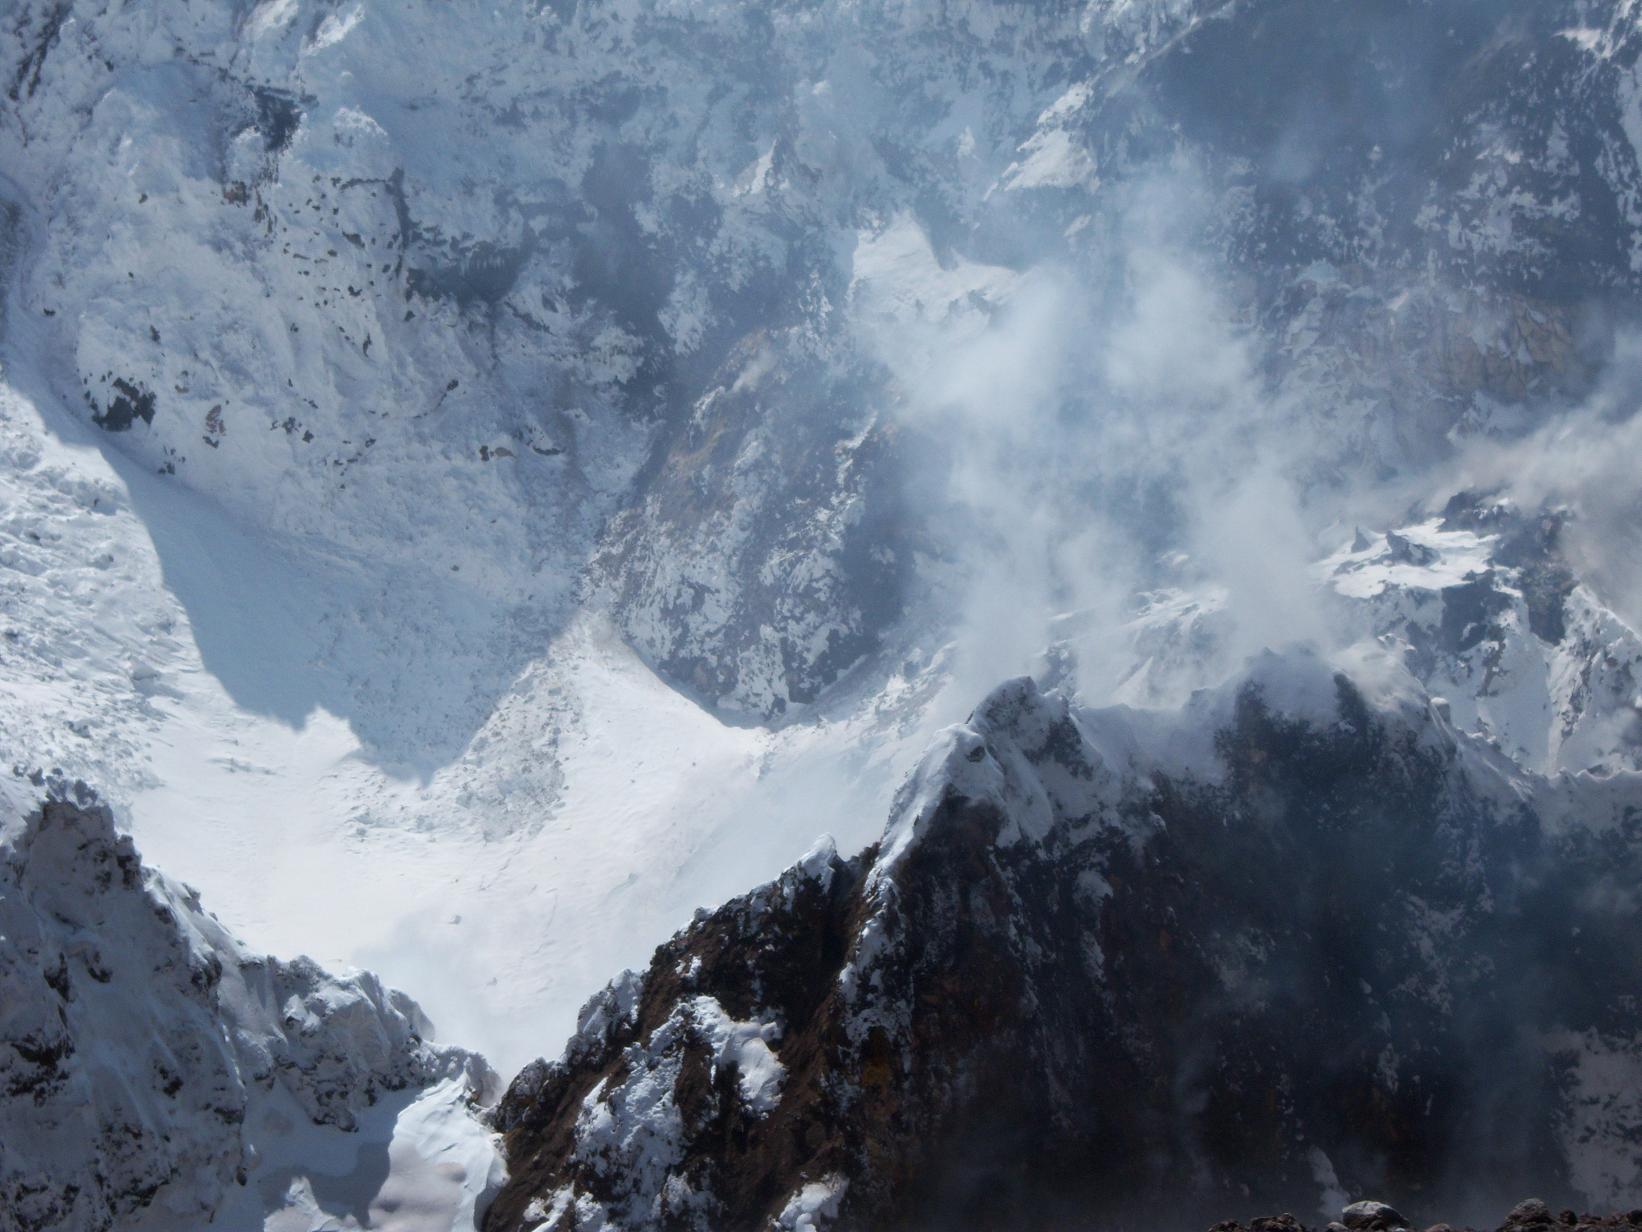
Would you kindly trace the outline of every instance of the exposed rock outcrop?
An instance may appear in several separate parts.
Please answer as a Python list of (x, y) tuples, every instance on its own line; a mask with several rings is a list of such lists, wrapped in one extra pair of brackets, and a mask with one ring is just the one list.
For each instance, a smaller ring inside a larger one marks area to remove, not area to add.
[(1023, 679), (1001, 687), (943, 739), (903, 790), (881, 844), (847, 860), (823, 845), (776, 881), (698, 920), (590, 1004), (563, 1059), (527, 1069), (499, 1105), (512, 1179), (487, 1216), (487, 1229), (835, 1227), (858, 1228), (1187, 1226), (1251, 1192), (1310, 1212), (1341, 1189), (1440, 1195), (1494, 1190), (1532, 1176), (1547, 1192), (1615, 1202), (1642, 1176), (1642, 1138), (1623, 1112), (1635, 1098), (1597, 1075), (1642, 1074), (1642, 1027), (1630, 1006), (1642, 962), (1627, 888), (1642, 864), (1635, 779), (1536, 780), (1452, 729), (1412, 686), (1365, 687), (1301, 654), (1260, 660), (1241, 686), (1198, 698), (1177, 718), (1077, 711)]

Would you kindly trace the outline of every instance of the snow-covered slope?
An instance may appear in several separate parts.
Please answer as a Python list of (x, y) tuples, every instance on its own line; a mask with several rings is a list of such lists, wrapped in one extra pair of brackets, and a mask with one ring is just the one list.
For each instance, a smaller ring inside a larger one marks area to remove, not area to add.
[[(67, 422), (0, 382), (0, 561), (0, 718), (14, 761), (101, 783), (155, 864), (199, 888), (237, 933), (270, 950), (369, 967), (417, 993), (446, 1031), (509, 1067), (539, 1051), (541, 1035), (569, 1032), (577, 1005), (616, 968), (637, 962), (698, 905), (723, 899), (782, 865), (822, 829), (851, 833), (838, 814), (855, 816), (864, 842), (883, 799), (924, 738), (927, 691), (906, 680), (849, 704), (838, 723), (772, 733), (725, 724), (660, 681), (604, 619), (590, 613), (530, 650), (473, 735), (424, 777), (372, 757), (370, 736), (449, 698), (440, 682), (461, 676), (460, 644), (485, 637), (482, 625), (461, 619), (460, 592), (410, 591), (399, 610), (379, 607), (361, 570), (303, 562), (262, 531), (225, 520), (197, 495), (137, 469), (116, 470)], [(767, 827), (766, 799), (800, 798), (787, 827)], [(390, 692), (379, 704), (349, 709), (354, 684)]]
[(1367, 607), (1370, 631), (1383, 643), (1395, 647), (1432, 695), (1445, 700), (1455, 726), (1490, 738), (1519, 765), (1541, 772), (1642, 768), (1642, 695), (1637, 674), (1642, 665), (1642, 638), (1574, 572), (1560, 544), (1569, 515), (1565, 509), (1527, 515), (1509, 504), (1463, 496), (1451, 502), (1444, 516), (1378, 536), (1363, 536), (1320, 564), (1319, 571), (1336, 592)]
[[(1638, 686), (1642, 638), (1581, 573), (1565, 541), (1579, 520), (1566, 506), (1526, 510), (1512, 500), (1461, 492), (1436, 513), (1373, 534), (1360, 528), (1313, 565), (1310, 601), (1325, 615), (1324, 644), (1390, 653), (1446, 709), (1455, 727), (1490, 741), (1520, 766), (1535, 772), (1636, 770), (1642, 765), (1642, 690)], [(1223, 587), (1183, 581), (1139, 596), (1134, 614), (1121, 626), (1115, 699), (1135, 706), (1170, 708), (1235, 671), (1241, 630)], [(1046, 677), (1076, 685), (1078, 660), (1101, 649), (1082, 614), (1071, 613), (1057, 621), (1058, 639), (1047, 658)]]
[[(336, 4), (307, 0), (149, 5), (28, 0), (7, 14), (0, 156), (23, 235), (15, 304), (42, 385), (107, 431), (106, 445), (310, 555), (363, 571), (383, 616), (400, 615), (405, 593), (460, 589), (450, 602), (479, 625), (457, 658), (473, 692), (365, 734), (372, 754), (409, 763), (470, 734), (520, 665), (512, 635), (561, 629), (591, 553), (591, 583), (635, 645), (675, 683), (733, 714), (769, 717), (805, 708), (908, 616), (941, 622), (925, 596), (929, 558), (959, 556), (976, 533), (940, 453), (949, 420), (924, 414), (939, 377), (1037, 300), (1032, 271), (1057, 270), (1083, 299), (1061, 312), (1071, 345), (1041, 355), (1117, 435), (1073, 436), (1074, 453), (1128, 444), (1119, 467), (1168, 493), (1171, 455), (1201, 427), (1193, 405), (1258, 392), (1273, 418), (1309, 443), (1288, 464), (1311, 479), (1426, 466), (1452, 452), (1451, 432), (1514, 431), (1589, 384), (1602, 352), (1600, 299), (1632, 292), (1639, 163), (1625, 120), (1637, 85), (1627, 16), (1597, 22), (1578, 4), (1377, 1), (1340, 15), (1298, 2), (873, 5)], [(1209, 301), (1240, 329), (1232, 347), (1201, 329)], [(987, 396), (1008, 406), (1014, 376)]]
[(130, 839), (117, 834), (111, 812), (82, 785), (36, 775), (0, 788), (6, 818), (0, 848), (0, 1225), (19, 1232), (191, 1227), (262, 1228), (325, 1220), (330, 1228), (393, 1226), (438, 1232), (469, 1225), (501, 1177), (501, 1167), (474, 1106), (492, 1095), (496, 1077), (480, 1057), (430, 1043), (431, 1027), (415, 1003), (366, 972), (334, 977), (309, 960), (279, 961), (245, 949), (202, 905), (196, 893), (143, 866)]
[[(1048, 5), (389, 5), (292, 1), (135, 4), (20, 3), (9, 15), (0, 155), (17, 215), (11, 352), (30, 360), (29, 397), (67, 400), (113, 454), (209, 497), (213, 516), (257, 528), (323, 580), (278, 627), (330, 661), (325, 679), (235, 699), (294, 720), (317, 703), (348, 722), (373, 761), (424, 776), (458, 755), (520, 675), (590, 596), (669, 682), (739, 722), (817, 711), (853, 668), (883, 679), (911, 649), (926, 657), (950, 637), (995, 566), (1023, 548), (1000, 524), (1024, 517), (1052, 589), (1080, 589), (1086, 565), (1041, 545), (1092, 520), (1140, 544), (1143, 570), (1201, 512), (1187, 455), (1206, 448), (1217, 463), (1264, 459), (1313, 489), (1441, 463), (1467, 435), (1516, 432), (1589, 387), (1604, 356), (1603, 300), (1635, 290), (1629, 247), (1641, 178), (1624, 116), (1636, 82), (1625, 15), (1597, 23), (1578, 4), (1374, 2), (1342, 16), (1291, 1)], [(1035, 482), (1069, 512), (1043, 520), (1032, 494), (1000, 495)], [(384, 624), (414, 631), (389, 657), (372, 634)], [(1052, 340), (1021, 356), (1021, 329)]]

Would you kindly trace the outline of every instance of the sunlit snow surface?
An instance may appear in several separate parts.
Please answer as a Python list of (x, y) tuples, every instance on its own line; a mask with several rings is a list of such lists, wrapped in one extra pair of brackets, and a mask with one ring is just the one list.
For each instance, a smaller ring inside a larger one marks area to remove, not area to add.
[[(274, 953), (365, 966), (415, 993), (447, 1038), (483, 1050), (503, 1072), (559, 1045), (583, 999), (623, 966), (638, 963), (697, 906), (716, 903), (778, 870), (827, 830), (849, 849), (875, 838), (893, 782), (924, 740), (915, 697), (892, 688), (861, 716), (778, 732), (726, 725), (662, 683), (594, 614), (581, 616), (524, 668), (459, 756), (425, 775), (372, 760), (350, 723), (320, 707), (295, 715), (265, 700), (300, 694), (295, 674), (347, 673), (367, 595), (284, 555), (252, 531), (230, 528), (198, 497), (134, 468), (122, 478), (63, 415), (50, 416), (9, 386), (0, 391), (0, 616), (0, 721), (16, 760), (86, 777), (119, 803), (149, 863), (199, 888), (209, 906), (250, 943)], [(461, 594), (428, 589), (370, 613), (367, 671), (377, 675), (383, 708), (365, 720), (380, 729), (417, 704), (405, 681), (443, 643), (497, 636), (463, 609)], [(233, 640), (232, 671), (217, 673), (207, 661), (210, 638)], [(170, 535), (163, 571), (150, 535)]]

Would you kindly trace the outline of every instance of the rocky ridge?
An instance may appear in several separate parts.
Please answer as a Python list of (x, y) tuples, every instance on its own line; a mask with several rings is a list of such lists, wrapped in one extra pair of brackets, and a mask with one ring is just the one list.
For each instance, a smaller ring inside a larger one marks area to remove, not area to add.
[(1370, 686), (1305, 656), (1262, 660), (1239, 686), (1199, 697), (1180, 719), (1076, 711), (1023, 679), (1000, 688), (939, 743), (903, 791), (880, 844), (847, 860), (824, 845), (772, 884), (708, 913), (589, 1004), (565, 1056), (521, 1073), (499, 1106), (511, 1178), (486, 1217), (486, 1228), (924, 1228), (1186, 1224), (1249, 1189), (1315, 1210), (1339, 1190), (1469, 1194), (1528, 1176), (1594, 1203), (1626, 1194), (1642, 1169), (1636, 1100), (1598, 1075), (1638, 1072), (1642, 1050), (1627, 991), (1642, 964), (1616, 891), (1639, 861), (1635, 777), (1538, 779), (1453, 728), (1414, 686)]
[[(300, 1204), (304, 1193), (289, 1188), (305, 1176), (334, 1175), (347, 1159), (382, 1132), (378, 1108), (401, 1112), (431, 1091), (454, 1110), (489, 1098), (498, 1080), (480, 1057), (431, 1042), (432, 1027), (413, 1001), (364, 972), (334, 976), (307, 959), (283, 961), (248, 952), (204, 909), (195, 893), (144, 867), (129, 837), (117, 833), (110, 810), (81, 784), (37, 777), (0, 795), (9, 809), (32, 791), (44, 798), (10, 824), (0, 847), (0, 1128), (0, 1227), (9, 1232), (77, 1232), (204, 1225), (224, 1216), (224, 1226), (261, 1225), (260, 1212)], [(460, 1177), (479, 1197), (492, 1177)], [(375, 1194), (358, 1197), (360, 1217)], [(485, 1137), (475, 1122), (469, 1138)]]
[[(1360, 528), (1311, 568), (1319, 610), (1340, 645), (1358, 641), (1392, 654), (1460, 729), (1491, 742), (1521, 767), (1536, 772), (1637, 770), (1642, 725), (1642, 639), (1582, 568), (1569, 542), (1584, 532), (1577, 514), (1565, 506), (1526, 507), (1504, 496), (1461, 492), (1435, 509), (1409, 510), (1410, 521), (1373, 531)], [(1123, 675), (1113, 690), (1120, 700), (1142, 707), (1170, 707), (1232, 672), (1237, 633), (1223, 589), (1184, 578), (1144, 594), (1124, 627)], [(1105, 628), (1089, 633), (1077, 613), (1059, 620), (1046, 678), (1077, 681), (1080, 658), (1104, 650)]]

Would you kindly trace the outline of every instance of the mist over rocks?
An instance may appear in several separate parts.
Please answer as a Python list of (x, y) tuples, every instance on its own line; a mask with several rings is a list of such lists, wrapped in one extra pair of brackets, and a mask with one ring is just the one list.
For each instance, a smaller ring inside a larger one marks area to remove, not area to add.
[[(8, 14), (0, 143), (30, 256), (16, 267), (18, 305), (51, 387), (111, 433), (107, 445), (265, 527), (411, 572), (461, 573), (510, 626), (528, 609), (553, 629), (584, 593), (610, 609), (639, 651), (683, 690), (741, 721), (807, 714), (855, 665), (951, 634), (999, 583), (1059, 601), (1094, 560), (1150, 585), (1157, 553), (1209, 550), (1193, 521), (1237, 502), (1207, 471), (1233, 457), (1254, 464), (1262, 499), (1314, 526), (1388, 476), (1424, 476), (1473, 439), (1518, 438), (1597, 385), (1639, 280), (1632, 240), (1642, 175), (1625, 121), (1637, 38), (1621, 9), (1593, 13), (1574, 1), (1373, 0), (1342, 11), (1291, 1), (1039, 5), (510, 5), (473, 20), (441, 4), (338, 10), (314, 2), (105, 8), (27, 0)], [(1044, 546), (1079, 526), (1102, 540), (1065, 556)], [(413, 494), (432, 483), (451, 495), (437, 518)]]

